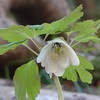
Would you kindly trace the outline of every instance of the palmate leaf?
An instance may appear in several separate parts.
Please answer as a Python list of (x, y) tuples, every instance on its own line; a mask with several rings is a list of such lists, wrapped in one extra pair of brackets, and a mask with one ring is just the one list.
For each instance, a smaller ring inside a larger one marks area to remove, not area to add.
[[(94, 68), (91, 62), (84, 57), (79, 55), (78, 56), (80, 61), (80, 65), (78, 66), (83, 66), (85, 69), (90, 70), (94, 70)], [(76, 67), (75, 68), (76, 70)]]
[(31, 29), (35, 30), (35, 35), (34, 36), (36, 37), (43, 34), (54, 34), (62, 32), (67, 32), (69, 29), (70, 25), (79, 19), (83, 16), (83, 12), (81, 12), (82, 8), (83, 8), (81, 4), (80, 6), (75, 9), (74, 11), (69, 14), (69, 16), (63, 18), (57, 21), (50, 23), (52, 24), (47, 23), (41, 24), (43, 25), (38, 25), (34, 27), (35, 26), (31, 26), (30, 25)]
[(24, 41), (16, 42), (9, 43), (4, 45), (0, 45), (0, 55), (2, 55), (8, 51), (11, 50), (13, 50), (17, 47), (23, 44), (27, 44), (27, 41), (25, 39)]
[(79, 66), (72, 66), (72, 65), (67, 68), (63, 76), (63, 78), (65, 78), (69, 80), (71, 80), (75, 82), (78, 80), (78, 73), (79, 75), (79, 76), (82, 82), (87, 83), (91, 84), (90, 83), (92, 82), (92, 78), (93, 78), (91, 74), (92, 73), (90, 73), (86, 70), (93, 70), (94, 68), (92, 64), (90, 63), (92, 62), (90, 62), (85, 58), (81, 56), (79, 56), (80, 64)]
[(2, 29), (0, 29), (0, 37), (4, 38), (3, 39), (8, 41), (9, 42), (17, 42), (21, 41), (25, 39), (29, 39), (31, 37), (35, 37), (33, 38), (40, 36), (38, 35), (47, 34), (55, 34), (61, 32), (65, 32), (69, 31), (70, 27), (70, 25), (79, 19), (83, 16), (83, 12), (81, 12), (82, 8), (83, 8), (81, 4), (80, 6), (75, 9), (72, 13), (70, 13), (68, 17), (65, 17), (57, 21), (50, 23), (52, 24), (46, 23), (41, 24), (43, 25), (38, 25), (22, 26), (23, 25), (17, 26), (15, 25), (8, 28)]
[(97, 36), (96, 34), (98, 29), (100, 28), (100, 20), (96, 21), (91, 20), (87, 20), (87, 21), (80, 22), (75, 24), (74, 27), (74, 31), (77, 31), (78, 33), (78, 34), (74, 39), (74, 41), (77, 41), (85, 43), (86, 42), (90, 41), (90, 40), (95, 42), (99, 44), (100, 44), (100, 40)]
[(83, 34), (84, 35), (77, 36), (79, 37), (74, 38), (75, 41), (77, 41), (85, 43), (91, 40), (92, 41), (97, 43), (100, 44), (100, 38), (99, 38), (95, 35), (91, 36), (87, 36)]
[(85, 70), (83, 66), (80, 66), (80, 69), (79, 67), (75, 68), (77, 72), (78, 73), (80, 78), (82, 82), (86, 83), (90, 83), (88, 84), (92, 83), (92, 81), (93, 77), (91, 73), (90, 73), (86, 70)]
[(98, 21), (95, 21), (95, 25), (94, 25), (97, 31), (100, 27), (100, 20), (96, 20)]
[(82, 50), (87, 51), (92, 51), (97, 49), (94, 47), (90, 47), (90, 48), (79, 46), (75, 46), (74, 49)]
[(96, 33), (97, 31), (95, 27), (93, 26), (95, 26), (95, 22), (92, 20), (86, 20), (88, 21), (79, 22), (74, 25), (74, 30), (79, 32), (79, 34), (82, 34), (89, 35), (93, 33)]
[(71, 80), (75, 82), (77, 82), (78, 78), (77, 74), (73, 67), (74, 66), (71, 66), (67, 68), (63, 76), (63, 78), (66, 78), (67, 80)]
[(13, 26), (8, 27), (10, 28), (0, 29), (0, 37), (2, 37), (2, 39), (7, 40), (9, 42), (19, 42), (29, 38), (30, 37), (34, 36), (33, 32), (30, 28), (29, 26), (24, 26), (20, 25), (20, 26), (13, 25)]
[(16, 98), (18, 100), (26, 100), (26, 93), (28, 96), (29, 100), (35, 100), (35, 98), (38, 94), (40, 89), (40, 80), (38, 72), (38, 68), (37, 64), (33, 61), (32, 61), (28, 62), (28, 63), (23, 65), (16, 70), (14, 77), (15, 90)]

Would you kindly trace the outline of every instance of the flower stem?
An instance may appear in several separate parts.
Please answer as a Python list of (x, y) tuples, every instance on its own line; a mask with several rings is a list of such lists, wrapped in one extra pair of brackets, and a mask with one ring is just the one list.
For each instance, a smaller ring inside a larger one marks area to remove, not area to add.
[(55, 83), (58, 93), (59, 100), (64, 100), (64, 97), (62, 91), (61, 85), (59, 80), (58, 77), (53, 74), (53, 76), (52, 77)]

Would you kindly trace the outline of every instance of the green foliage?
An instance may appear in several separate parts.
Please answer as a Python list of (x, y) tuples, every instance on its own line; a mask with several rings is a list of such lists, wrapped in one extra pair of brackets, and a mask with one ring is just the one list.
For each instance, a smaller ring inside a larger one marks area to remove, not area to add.
[[(94, 68), (91, 62), (86, 59), (86, 58), (82, 56), (78, 56), (80, 61), (80, 65), (78, 66), (81, 66), (82, 65), (85, 69), (90, 70), (94, 70)], [(75, 67), (75, 69), (76, 69), (76, 68)]]
[[(87, 60), (87, 59), (81, 56), (79, 56), (80, 64), (79, 66), (69, 66), (66, 70), (63, 76), (63, 78), (66, 78), (66, 79), (71, 80), (75, 82), (78, 80), (78, 75), (79, 75), (79, 76), (82, 82), (84, 82), (84, 83), (89, 83), (90, 84), (92, 82), (92, 78), (93, 78), (92, 75), (87, 70), (93, 70), (94, 69), (93, 65), (91, 64), (92, 63)], [(77, 74), (79, 74), (77, 75)]]
[(99, 39), (95, 34), (100, 27), (100, 20), (97, 21), (89, 20), (81, 22), (76, 22), (78, 23), (74, 24), (74, 28), (72, 28), (72, 24), (82, 17), (83, 16), (83, 12), (81, 12), (82, 8), (83, 8), (81, 4), (79, 7), (69, 14), (69, 16), (67, 16), (57, 21), (53, 22), (49, 24), (50, 23), (43, 23), (42, 25), (38, 25), (24, 26), (15, 26), (15, 25), (10, 27), (6, 29), (1, 29), (0, 31), (0, 35), (3, 39), (8, 41), (9, 42), (18, 42), (22, 41), (26, 39), (30, 39), (30, 38), (34, 37), (34, 38), (39, 36), (43, 34), (58, 34), (62, 32), (64, 32), (69, 35), (75, 32), (78, 32), (78, 34), (74, 39), (74, 41), (85, 42), (87, 42), (91, 40), (97, 43), (100, 43), (100, 40)]
[(5, 48), (2, 48), (2, 45), (0, 48), (1, 52), (0, 50), (1, 54), (2, 54), (6, 52), (11, 49), (12, 50), (18, 46), (20, 45), (16, 45), (16, 41), (18, 43), (25, 40), (30, 39), (33, 37), (38, 37), (39, 35), (46, 34), (56, 34), (62, 32), (66, 32), (68, 34), (70, 33), (70, 35), (73, 31), (70, 32), (70, 26), (71, 27), (70, 25), (74, 23), (76, 21), (81, 17), (83, 16), (83, 12), (81, 12), (82, 8), (83, 8), (81, 4), (77, 9), (72, 12), (68, 17), (65, 17), (57, 21), (50, 23), (52, 24), (45, 23), (41, 25), (37, 25), (25, 26), (21, 26), (23, 25), (18, 26), (14, 25), (9, 27), (10, 28), (0, 29), (0, 35), (3, 39), (8, 41), (9, 42), (15, 42), (7, 45), (11, 45), (8, 47), (9, 46), (5, 46)]
[(88, 21), (79, 22), (74, 25), (74, 31), (78, 32), (78, 34), (74, 39), (74, 41), (83, 42), (84, 43), (90, 41), (90, 40), (95, 42), (99, 44), (100, 44), (100, 40), (96, 35), (95, 33), (97, 33), (97, 31), (100, 27), (100, 20), (96, 21), (90, 20), (86, 20)]
[[(79, 67), (75, 68), (78, 74), (79, 74), (79, 76), (82, 82), (91, 84), (92, 82), (93, 77), (92, 74), (88, 72), (87, 70), (84, 69), (83, 65), (80, 65)], [(80, 67), (80, 68), (79, 68)]]
[(23, 44), (27, 44), (27, 41), (25, 39), (24, 41), (16, 42), (11, 43), (3, 45), (0, 45), (0, 55), (4, 54), (5, 53), (10, 50), (13, 50), (17, 47)]
[(68, 17), (65, 17), (57, 21), (50, 23), (52, 24), (45, 23), (41, 25), (43, 26), (37, 26), (37, 29), (36, 27), (34, 28), (35, 27), (32, 28), (33, 30), (36, 29), (35, 34), (36, 37), (43, 34), (55, 34), (63, 32), (67, 32), (69, 29), (71, 24), (73, 23), (83, 16), (83, 12), (81, 12), (82, 8), (83, 8), (81, 4), (77, 9), (72, 12), (71, 11), (71, 15), (70, 13)]
[[(73, 39), (74, 41), (79, 43), (82, 42), (84, 43), (90, 41), (90, 40), (100, 44), (100, 40), (97, 36), (96, 34), (98, 29), (100, 28), (100, 20), (97, 21), (89, 20), (81, 22), (77, 22), (76, 24), (73, 24), (83, 16), (83, 12), (81, 11), (83, 7), (81, 5), (74, 10), (74, 11), (69, 14), (69, 16), (63, 18), (57, 21), (50, 23), (44, 23), (40, 25), (35, 25), (21, 26), (23, 25), (17, 26), (15, 25), (8, 28), (2, 29), (0, 29), (0, 37), (2, 37), (2, 39), (6, 40), (11, 43), (3, 45), (0, 46), (0, 55), (1, 55), (10, 50), (12, 50), (21, 45), (25, 44), (28, 49), (32, 51), (32, 49), (26, 45), (28, 45), (27, 41), (29, 39), (35, 44), (32, 39), (44, 34), (58, 34), (64, 32), (68, 35), (71, 36), (69, 35), (75, 32), (76, 33), (77, 31), (77, 36)], [(39, 92), (40, 86), (40, 81), (38, 73), (38, 69), (36, 63), (33, 61), (31, 61), (26, 64), (23, 65), (17, 69), (14, 76), (15, 90), (17, 100), (25, 100), (26, 98), (26, 94), (28, 95), (29, 99), (30, 100), (35, 100), (35, 98)], [(80, 65), (78, 66), (71, 66), (67, 68), (63, 76), (63, 78), (74, 81), (75, 83), (78, 79), (78, 74), (83, 83), (84, 82), (87, 83), (91, 83), (92, 79), (92, 75), (86, 70), (92, 70), (94, 69), (92, 65), (88, 60), (81, 56), (79, 56), (80, 61)]]
[(73, 66), (68, 66), (70, 67), (66, 68), (66, 70), (63, 76), (63, 78), (66, 78), (67, 80), (71, 80), (75, 82), (77, 82), (78, 78), (76, 71), (75, 71)]
[(14, 25), (12, 26), (8, 27), (10, 28), (0, 29), (0, 35), (3, 39), (8, 41), (9, 42), (18, 42), (22, 41), (26, 39), (30, 39), (28, 38), (34, 36), (33, 31), (29, 29), (31, 28), (29, 26), (25, 26), (27, 27), (21, 25), (19, 26)]
[(96, 50), (95, 46), (94, 48), (92, 47), (88, 48), (90, 47), (86, 48), (88, 47), (76, 46), (73, 48), (80, 50), (89, 51)]
[(100, 27), (100, 20), (96, 20), (98, 21), (95, 21), (95, 25), (94, 25), (97, 31)]
[(97, 31), (94, 26), (95, 22), (92, 20), (86, 20), (88, 21), (79, 22), (74, 25), (74, 30), (79, 32), (81, 34), (89, 35), (94, 33), (97, 32)]
[(28, 63), (23, 65), (16, 70), (14, 77), (15, 91), (17, 100), (26, 100), (26, 93), (27, 93), (29, 100), (35, 100), (35, 98), (38, 94), (40, 89), (40, 80), (38, 72), (38, 68), (37, 64), (33, 61), (32, 61), (28, 62)]

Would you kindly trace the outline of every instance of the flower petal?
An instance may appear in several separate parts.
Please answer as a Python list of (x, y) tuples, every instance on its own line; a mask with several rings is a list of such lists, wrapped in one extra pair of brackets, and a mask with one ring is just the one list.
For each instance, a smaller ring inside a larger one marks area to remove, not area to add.
[(78, 57), (73, 49), (70, 47), (69, 49), (68, 47), (67, 53), (68, 51), (68, 56), (70, 60), (70, 63), (75, 66), (78, 66), (80, 62)]
[(53, 73), (57, 76), (62, 76), (64, 74), (65, 70), (64, 68), (58, 67), (58, 68), (57, 72)]
[(46, 67), (48, 63), (47, 59), (45, 59), (45, 60), (41, 62), (41, 66), (44, 67)]
[(59, 55), (58, 64), (63, 68), (67, 68), (70, 64), (70, 62), (67, 54), (65, 53), (67, 52), (64, 52)]
[(52, 73), (49, 73), (50, 78), (52, 78)]
[(51, 59), (49, 59), (48, 62), (48, 68), (51, 73), (55, 73), (58, 69), (58, 66), (57, 62)]
[[(37, 63), (40, 63), (41, 61), (41, 65), (43, 68), (44, 66), (46, 71), (50, 76), (51, 77), (52, 77), (52, 73), (53, 73), (57, 76), (61, 76), (63, 75), (66, 68), (69, 67), (70, 63), (71, 64), (75, 66), (79, 65), (80, 61), (79, 61), (78, 57), (75, 52), (63, 39), (57, 38), (51, 41), (48, 41), (48, 44), (44, 46), (41, 50), (41, 51), (38, 57), (37, 58)], [(56, 52), (55, 48), (52, 46), (56, 46), (60, 47), (58, 49), (60, 48), (60, 52), (59, 50)], [(56, 56), (57, 53), (57, 57)]]
[(45, 60), (46, 58), (49, 47), (49, 44), (46, 45), (42, 48), (40, 53), (37, 58), (37, 63), (39, 63)]
[[(55, 42), (61, 43), (65, 45), (67, 50), (66, 51), (66, 55), (67, 53), (71, 64), (77, 66), (78, 66), (80, 62), (78, 58), (78, 57), (75, 52), (66, 42), (67, 41), (62, 40), (64, 39), (57, 38), (52, 41)], [(64, 60), (64, 62), (65, 62), (65, 61)]]
[(50, 72), (48, 66), (46, 66), (45, 69), (48, 74), (50, 74)]

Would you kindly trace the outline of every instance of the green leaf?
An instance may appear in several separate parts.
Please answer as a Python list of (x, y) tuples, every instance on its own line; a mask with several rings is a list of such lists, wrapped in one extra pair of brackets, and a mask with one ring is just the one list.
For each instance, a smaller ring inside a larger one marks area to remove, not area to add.
[(26, 26), (20, 26), (22, 25), (18, 26), (14, 25), (12, 26), (8, 27), (10, 28), (0, 29), (0, 37), (4, 38), (3, 39), (8, 41), (9, 42), (18, 42), (22, 41), (26, 39), (30, 39), (28, 38), (34, 36), (33, 32), (30, 28), (29, 26), (24, 27)]
[(93, 76), (86, 70), (81, 66), (79, 66), (75, 68), (78, 73), (80, 78), (82, 82), (86, 83), (90, 83), (88, 84), (92, 83)]
[(73, 66), (68, 66), (70, 67), (66, 68), (64, 75), (61, 77), (68, 79), (66, 80), (71, 80), (75, 82), (77, 82), (78, 78), (76, 71), (73, 69)]
[(74, 11), (69, 14), (69, 16), (63, 18), (57, 21), (50, 23), (52, 24), (46, 23), (41, 24), (43, 25), (37, 25), (23, 26), (19, 25), (21, 26), (15, 26), (15, 25), (10, 27), (6, 29), (0, 29), (0, 35), (3, 39), (8, 41), (9, 42), (17, 42), (21, 41), (25, 39), (29, 39), (33, 37), (35, 37), (33, 38), (40, 36), (38, 35), (47, 34), (55, 34), (63, 32), (69, 33), (71, 34), (70, 30), (68, 30), (72, 28), (70, 28), (71, 24), (72, 24), (76, 21), (83, 16), (83, 12), (81, 12), (82, 8), (83, 8), (81, 4), (80, 6), (75, 9)]
[(98, 21), (95, 21), (95, 25), (94, 25), (97, 31), (100, 27), (100, 20), (96, 20)]
[(96, 21), (91, 20), (87, 20), (87, 21), (80, 22), (75, 24), (74, 27), (74, 31), (77, 31), (78, 33), (78, 34), (74, 39), (74, 41), (77, 41), (85, 43), (86, 42), (90, 41), (90, 40), (95, 42), (99, 44), (100, 44), (100, 40), (95, 33), (97, 33), (97, 31), (100, 27), (100, 20)]
[(43, 34), (56, 34), (61, 32), (65, 32), (69, 31), (70, 25), (76, 21), (83, 16), (83, 12), (81, 12), (82, 8), (83, 8), (81, 4), (80, 6), (75, 9), (74, 11), (69, 14), (69, 16), (63, 18), (57, 21), (50, 23), (52, 24), (46, 23), (45, 23), (39, 26), (38, 24), (35, 28), (34, 26), (32, 27), (31, 25), (31, 29), (35, 30), (35, 35), (34, 36), (36, 37)]
[(94, 28), (95, 22), (92, 20), (86, 20), (88, 21), (79, 22), (74, 25), (74, 30), (79, 32), (80, 36), (82, 34), (89, 35), (93, 33), (96, 33), (97, 31), (95, 27)]
[(83, 34), (84, 35), (76, 36), (78, 37), (74, 38), (74, 41), (77, 41), (85, 43), (91, 40), (92, 41), (97, 43), (100, 44), (100, 38), (99, 38), (95, 35), (93, 36), (89, 35), (91, 36), (87, 36)]
[(96, 37), (91, 37), (91, 39), (90, 40), (95, 42), (99, 44), (100, 44), (100, 38)]
[(79, 66), (75, 66), (74, 68), (77, 72), (78, 73), (80, 78), (82, 82), (87, 83), (91, 84), (90, 83), (92, 82), (93, 76), (92, 77), (91, 73), (90, 73), (86, 70), (93, 70), (94, 68), (90, 61), (89, 61), (85, 58), (82, 56), (78, 56), (80, 61), (80, 65)]
[(65, 20), (64, 20), (66, 24), (67, 22), (67, 25), (69, 25), (73, 23), (82, 17), (84, 13), (80, 11), (83, 9), (82, 5), (79, 6), (72, 12), (70, 14), (67, 18), (65, 16)]
[[(93, 77), (92, 76), (91, 73), (88, 72), (87, 70), (93, 70), (94, 68), (90, 61), (90, 62), (87, 59), (81, 56), (78, 56), (79, 57), (80, 63), (78, 66), (73, 66), (71, 65), (71, 66), (69, 66), (68, 68), (66, 68), (65, 73), (64, 73), (63, 78), (69, 79), (68, 80), (71, 80), (75, 82), (78, 80), (78, 75), (79, 75), (79, 76), (82, 82), (89, 83), (89, 84), (92, 82), (92, 79)], [(79, 74), (77, 75), (77, 74)]]
[(79, 55), (78, 57), (80, 61), (80, 63), (79, 67), (82, 66), (86, 69), (90, 70), (94, 70), (94, 68), (91, 62), (89, 61), (84, 57)]
[(38, 72), (38, 68), (37, 64), (33, 61), (32, 61), (28, 62), (28, 63), (23, 65), (16, 70), (14, 77), (15, 91), (16, 96), (17, 100), (26, 100), (26, 93), (28, 96), (29, 100), (35, 100), (35, 98), (38, 94), (40, 89), (40, 80)]
[(30, 25), (30, 28), (36, 31), (37, 30), (42, 30), (43, 28), (43, 26), (41, 25)]
[(25, 40), (23, 41), (17, 42), (13, 42), (8, 44), (2, 45), (0, 45), (0, 55), (4, 54), (5, 53), (10, 50), (13, 50), (17, 47), (21, 45), (22, 45), (22, 43), (26, 44), (28, 42)]
[(94, 48), (92, 47), (89, 48), (90, 47), (86, 48), (88, 47), (76, 46), (73, 48), (76, 49), (80, 50), (89, 51), (96, 50), (95, 46)]

